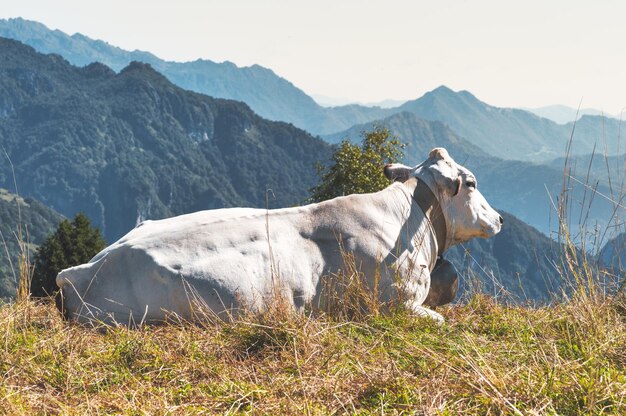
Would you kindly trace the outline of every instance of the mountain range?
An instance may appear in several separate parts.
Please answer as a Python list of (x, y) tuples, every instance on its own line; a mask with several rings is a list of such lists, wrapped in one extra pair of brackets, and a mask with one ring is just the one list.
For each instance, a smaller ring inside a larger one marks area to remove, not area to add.
[(442, 86), (416, 100), (406, 102), (397, 109), (414, 113), (423, 119), (444, 122), (458, 134), (491, 155), (508, 160), (545, 161), (564, 155), (570, 138), (574, 137), (571, 148), (572, 155), (590, 153), (596, 144), (604, 144), (609, 156), (624, 153), (624, 147), (621, 143), (624, 136), (620, 121), (612, 118), (595, 116), (583, 116), (576, 124), (572, 123), (561, 125), (522, 110), (493, 107), (483, 102), (467, 91), (455, 92), (446, 87)]
[(477, 289), (496, 297), (501, 296), (505, 301), (520, 302), (548, 302), (560, 296), (563, 288), (563, 275), (556, 269), (562, 262), (563, 251), (560, 246), (532, 227), (506, 212), (500, 211), (504, 219), (504, 226), (499, 234), (489, 239), (476, 238), (466, 243), (453, 247), (445, 253), (444, 257), (455, 265), (461, 276), (459, 297), (468, 291)]
[(165, 61), (148, 52), (140, 51), (127, 51), (100, 40), (95, 40), (78, 33), (71, 36), (58, 30), (51, 30), (43, 24), (18, 18), (12, 19), (0, 19), (0, 36), (18, 40), (33, 47), (39, 52), (59, 54), (76, 66), (84, 66), (94, 62), (103, 63), (115, 71), (119, 71), (133, 61), (148, 63), (174, 83), (186, 89), (209, 95), (213, 97), (231, 99), (245, 102), (259, 115), (268, 119), (288, 122), (315, 134), (329, 133), (345, 129), (354, 124), (390, 115), (389, 110), (376, 107), (367, 107), (359, 105), (346, 105), (330, 109), (319, 105), (310, 97), (290, 82), (277, 75), (270, 69), (257, 65), (241, 68), (230, 62), (217, 63), (209, 60), (200, 59), (184, 63)]
[[(354, 125), (381, 119), (400, 112), (412, 112), (422, 119), (442, 122), (450, 127), (459, 135), (493, 156), (509, 160), (545, 161), (563, 156), (574, 127), (573, 123), (562, 125), (523, 110), (500, 108), (488, 105), (466, 91), (455, 92), (443, 86), (394, 108), (367, 107), (360, 105), (348, 105), (328, 108), (319, 105), (301, 90), (269, 69), (257, 65), (241, 68), (229, 62), (220, 63), (204, 60), (183, 63), (163, 61), (149, 52), (123, 50), (100, 40), (93, 40), (81, 34), (68, 35), (58, 30), (51, 30), (39, 23), (18, 18), (0, 20), (0, 36), (14, 38), (32, 46), (40, 52), (58, 54), (79, 67), (98, 61), (118, 72), (132, 61), (146, 62), (173, 82), (183, 88), (220, 98), (236, 99), (245, 102), (262, 117), (289, 122), (314, 134), (327, 135), (348, 129)], [(620, 127), (620, 121), (609, 117), (584, 116), (576, 123), (572, 154), (590, 154), (596, 144), (604, 144), (609, 155), (623, 154), (624, 146), (618, 147), (624, 135)]]
[[(288, 124), (265, 120), (252, 112), (248, 106), (240, 102), (218, 99), (182, 90), (146, 64), (133, 62), (118, 74), (98, 62), (78, 69), (56, 55), (43, 55), (16, 41), (0, 38), (0, 140), (13, 164), (20, 193), (35, 198), (69, 217), (82, 210), (102, 229), (106, 239), (112, 242), (130, 229), (142, 218), (160, 218), (196, 210), (238, 205), (270, 207), (298, 204), (308, 196), (307, 192), (316, 182), (316, 162), (329, 158), (331, 146)], [(7, 163), (0, 166), (0, 186), (9, 187), (14, 179)]]
[[(558, 223), (552, 201), (557, 201), (564, 187), (563, 171), (565, 163), (564, 159), (553, 160), (547, 165), (521, 161), (504, 160), (493, 156), (458, 135), (449, 127), (441, 122), (423, 120), (413, 113), (402, 112), (379, 121), (354, 126), (346, 131), (325, 137), (329, 141), (334, 143), (346, 138), (357, 141), (361, 132), (371, 130), (374, 125), (386, 126), (406, 145), (404, 163), (413, 166), (421, 162), (423, 158), (433, 147), (439, 146), (446, 147), (455, 160), (470, 169), (477, 177), (480, 190), (492, 205), (513, 214), (523, 221), (547, 235), (558, 230)], [(604, 158), (597, 156), (594, 160), (594, 174), (588, 181), (585, 168), (589, 155), (571, 158), (572, 166), (579, 167), (571, 173), (583, 183), (574, 182), (568, 186), (568, 197), (573, 205), (578, 209), (591, 193), (585, 184), (589, 182), (599, 192), (606, 195), (612, 195), (611, 189), (622, 189), (624, 174), (620, 186), (617, 180), (618, 175), (614, 174), (613, 188), (606, 182), (606, 165), (602, 171)], [(589, 208), (584, 206), (588, 224), (598, 225), (602, 229), (615, 214), (615, 207), (611, 202), (598, 196)], [(608, 157), (614, 172), (619, 169), (619, 161), (624, 162), (622, 157)], [(578, 224), (574, 224), (572, 232), (578, 231)]]
[(620, 119), (621, 115), (614, 115), (608, 114), (600, 110), (589, 108), (578, 109), (569, 107), (564, 105), (552, 105), (536, 108), (520, 108), (543, 118), (551, 120), (559, 124), (567, 124), (576, 120), (585, 115), (598, 116), (605, 116)]

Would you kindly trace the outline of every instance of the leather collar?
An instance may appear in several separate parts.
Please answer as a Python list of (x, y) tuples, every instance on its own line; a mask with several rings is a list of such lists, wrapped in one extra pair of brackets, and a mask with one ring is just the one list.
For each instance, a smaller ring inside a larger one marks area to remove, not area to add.
[(442, 256), (442, 255), (446, 248), (447, 236), (447, 230), (445, 218), (443, 214), (442, 207), (434, 194), (427, 184), (419, 178), (415, 177), (417, 184), (415, 190), (412, 195), (413, 200), (418, 204), (430, 222), (434, 231), (437, 242), (438, 250), (438, 256)]

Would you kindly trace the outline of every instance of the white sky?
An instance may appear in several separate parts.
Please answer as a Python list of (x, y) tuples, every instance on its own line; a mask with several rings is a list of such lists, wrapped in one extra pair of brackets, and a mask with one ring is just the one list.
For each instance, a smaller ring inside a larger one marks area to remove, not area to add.
[(244, 67), (256, 63), (270, 68), (308, 93), (365, 102), (387, 99), (413, 99), (442, 84), (456, 90), (466, 89), (490, 104), (507, 107), (537, 107), (556, 104), (597, 108), (612, 114), (620, 113), (626, 106), (626, 0), (583, 1), (575, 0), (477, 0), (473, 1), (433, 0), (223, 0), (176, 0), (111, 0), (94, 2), (83, 0), (0, 0), (0, 18), (23, 17), (71, 34), (79, 32), (126, 49), (147, 50), (164, 59), (182, 61), (204, 58), (220, 62), (226, 59)]

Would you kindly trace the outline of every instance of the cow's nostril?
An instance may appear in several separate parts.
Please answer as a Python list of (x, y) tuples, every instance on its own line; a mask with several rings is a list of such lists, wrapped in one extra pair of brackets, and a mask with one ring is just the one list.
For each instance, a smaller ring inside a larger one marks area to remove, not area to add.
[(502, 216), (499, 216), (500, 225), (501, 224), (505, 223), (504, 222), (504, 220)]

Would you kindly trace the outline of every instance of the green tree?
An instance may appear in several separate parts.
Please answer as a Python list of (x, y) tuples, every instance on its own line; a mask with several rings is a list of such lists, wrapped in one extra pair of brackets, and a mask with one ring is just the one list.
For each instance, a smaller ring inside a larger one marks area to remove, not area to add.
[(72, 222), (66, 219), (61, 222), (55, 232), (49, 236), (36, 252), (34, 260), (35, 267), (31, 285), (31, 295), (39, 297), (50, 295), (58, 289), (55, 282), (56, 275), (63, 269), (85, 263), (106, 246), (99, 229), (92, 227), (86, 215), (80, 213), (75, 216)]
[(391, 133), (387, 127), (375, 126), (371, 132), (361, 132), (362, 141), (361, 145), (351, 143), (348, 138), (343, 140), (331, 159), (331, 166), (318, 165), (318, 176), (320, 176), (320, 183), (311, 189), (311, 201), (317, 202), (348, 194), (376, 192), (389, 185), (389, 180), (384, 176), (383, 168), (385, 164), (398, 162), (403, 155), (404, 144), (400, 142), (399, 138)]

